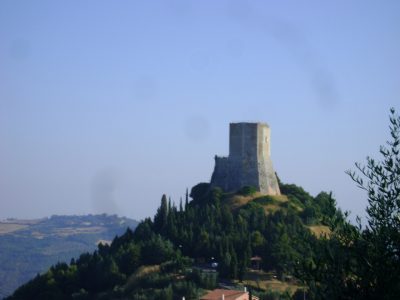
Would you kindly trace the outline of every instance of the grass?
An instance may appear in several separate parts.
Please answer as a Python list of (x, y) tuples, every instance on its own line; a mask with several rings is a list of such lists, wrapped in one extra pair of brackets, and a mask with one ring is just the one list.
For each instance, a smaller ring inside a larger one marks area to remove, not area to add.
[(0, 235), (11, 233), (28, 227), (28, 225), (19, 224), (11, 223), (0, 223)]
[(64, 237), (72, 235), (81, 234), (91, 234), (100, 233), (106, 230), (105, 229), (105, 228), (101, 226), (92, 226), (90, 227), (70, 227), (56, 228), (53, 230), (53, 234), (57, 236)]
[(230, 194), (226, 195), (225, 200), (224, 198), (224, 203), (228, 205), (234, 210), (239, 208), (245, 205), (256, 198), (261, 196), (262, 195), (258, 192), (254, 193), (256, 194), (250, 195), (246, 195), (246, 196), (238, 194)]
[(254, 202), (262, 206), (266, 214), (274, 213), (278, 210), (282, 209), (284, 210), (289, 208), (289, 207), (299, 212), (300, 212), (304, 209), (300, 205), (285, 195), (267, 195), (256, 192), (251, 195), (245, 195), (230, 193), (225, 195), (223, 202), (229, 206), (232, 210), (236, 210), (244, 206), (250, 202)]
[(331, 233), (331, 231), (328, 226), (322, 225), (309, 225), (311, 226), (306, 226), (315, 236), (320, 237), (324, 237), (322, 236), (329, 237)]
[(146, 266), (142, 266), (135, 271), (132, 276), (133, 276), (136, 278), (138, 278), (143, 277), (149, 274), (159, 272), (160, 270), (160, 265), (150, 265)]
[(273, 204), (273, 203), (277, 204), (281, 203), (288, 202), (288, 197), (285, 195), (274, 195), (276, 196), (270, 195), (264, 195), (254, 199), (254, 201), (260, 204), (264, 205)]
[(142, 266), (137, 269), (132, 275), (130, 275), (124, 287), (124, 290), (127, 291), (133, 289), (137, 281), (141, 278), (153, 273), (157, 273), (160, 272), (160, 265), (149, 265), (147, 266)]
[(283, 293), (281, 292), (289, 291), (293, 295), (297, 289), (302, 288), (295, 280), (289, 281), (281, 281), (275, 278), (273, 273), (267, 273), (262, 271), (250, 270), (245, 274), (242, 284), (247, 286), (266, 291), (273, 291)]
[(40, 223), (46, 219), (21, 220), (19, 219), (8, 219), (4, 221), (0, 221), (0, 235), (4, 235), (7, 234), (23, 229), (25, 229), (31, 226), (31, 225), (35, 225)]
[(280, 209), (284, 209), (288, 207), (289, 205), (289, 199), (284, 195), (274, 195), (276, 196), (268, 195), (264, 195), (254, 199), (254, 203), (255, 202), (263, 206), (265, 213), (268, 214), (273, 213)]

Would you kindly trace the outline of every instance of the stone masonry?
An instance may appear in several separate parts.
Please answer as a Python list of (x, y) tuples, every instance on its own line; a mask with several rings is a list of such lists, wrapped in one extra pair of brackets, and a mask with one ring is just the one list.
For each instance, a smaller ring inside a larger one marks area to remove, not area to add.
[(230, 123), (229, 157), (221, 157), (215, 156), (215, 166), (211, 181), (211, 187), (217, 186), (228, 192), (236, 191), (245, 186), (252, 186), (262, 193), (270, 195), (280, 195), (280, 191), (277, 179), (275, 174), (270, 156), (270, 127), (265, 123)]

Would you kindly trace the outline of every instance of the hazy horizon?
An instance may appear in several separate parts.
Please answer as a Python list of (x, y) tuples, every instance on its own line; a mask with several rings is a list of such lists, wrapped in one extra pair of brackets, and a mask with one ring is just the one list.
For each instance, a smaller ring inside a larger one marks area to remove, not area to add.
[(341, 209), (352, 211), (352, 215), (364, 215), (366, 196), (345, 173), (357, 161), (363, 163), (366, 156), (379, 157), (379, 147), (389, 138), (388, 119), (390, 106), (400, 111), (400, 1), (336, 1), (332, 3), (290, 1), (286, 2), (244, 1), (167, 1), (145, 2), (69, 1), (62, 4), (51, 1), (0, 1), (0, 218), (38, 218), (58, 214), (114, 213), (137, 219), (153, 216), (164, 193), (177, 203), (193, 185), (210, 180), (214, 165), (214, 155), (228, 155), (229, 123), (244, 121), (267, 122), (271, 128), (271, 155), (275, 170), (283, 182), (297, 184), (313, 195), (321, 191), (332, 191)]

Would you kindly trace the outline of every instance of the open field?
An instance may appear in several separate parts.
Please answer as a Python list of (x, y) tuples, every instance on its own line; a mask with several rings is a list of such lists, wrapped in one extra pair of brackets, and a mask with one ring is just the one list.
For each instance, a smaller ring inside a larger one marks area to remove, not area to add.
[(310, 225), (312, 226), (307, 226), (314, 235), (318, 237), (324, 237), (322, 236), (329, 237), (331, 233), (331, 232), (328, 226), (322, 225)]
[(274, 274), (260, 271), (251, 270), (246, 273), (243, 280), (243, 284), (257, 289), (261, 289), (267, 291), (269, 290), (274, 291), (283, 292), (289, 290), (292, 295), (297, 289), (302, 287), (295, 281), (281, 281), (274, 277)]
[(28, 225), (17, 224), (13, 223), (0, 223), (0, 235), (2, 235), (14, 232), (28, 227)]
[(44, 221), (45, 219), (22, 220), (16, 219), (6, 219), (8, 220), (4, 220), (0, 221), (0, 235), (8, 234), (19, 230), (28, 228), (29, 226), (37, 224)]

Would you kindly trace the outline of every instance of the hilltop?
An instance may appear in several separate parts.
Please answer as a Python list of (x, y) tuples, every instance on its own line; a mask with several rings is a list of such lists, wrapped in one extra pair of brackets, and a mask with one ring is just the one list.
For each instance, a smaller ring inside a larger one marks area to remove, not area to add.
[(61, 261), (68, 261), (84, 252), (94, 251), (99, 243), (110, 243), (115, 236), (124, 233), (128, 227), (134, 229), (138, 222), (128, 218), (108, 215), (101, 215), (69, 216), (53, 216), (46, 218), (30, 220), (10, 219), (0, 221), (0, 299), (12, 293), (19, 286), (32, 278), (37, 274), (46, 271), (51, 265)]
[(324, 235), (328, 237), (330, 233), (329, 224), (329, 219), (334, 215), (335, 209), (335, 201), (329, 193), (322, 192), (314, 198), (309, 193), (305, 192), (302, 188), (295, 185), (286, 185), (280, 184), (281, 188), (288, 194), (276, 195), (265, 195), (248, 187), (245, 187), (237, 193), (228, 193), (223, 196), (222, 202), (230, 207), (233, 212), (250, 205), (258, 205), (263, 208), (266, 215), (271, 215), (278, 211), (287, 213), (288, 210), (296, 211), (302, 219), (305, 227), (317, 236)]
[[(260, 296), (270, 293), (277, 293), (284, 297), (290, 297), (302, 288), (299, 269), (306, 269), (309, 261), (316, 261), (318, 253), (313, 250), (314, 244), (329, 243), (329, 228), (335, 219), (343, 219), (341, 212), (337, 210), (331, 194), (323, 192), (314, 197), (296, 185), (279, 184), (283, 195), (270, 196), (261, 194), (251, 187), (245, 187), (234, 193), (224, 193), (221, 189), (212, 187), (207, 183), (200, 183), (192, 188), (186, 196), (185, 203), (180, 203), (178, 207), (163, 196), (159, 207), (153, 219), (146, 219), (139, 223), (135, 231), (129, 229), (121, 237), (116, 237), (110, 245), (100, 244), (94, 254), (84, 254), (69, 264), (62, 263), (55, 265), (47, 272), (18, 289), (11, 299), (51, 297), (61, 299), (121, 299), (135, 297), (135, 299), (173, 299), (184, 296), (188, 299), (194, 299), (208, 290), (223, 284), (233, 286), (245, 284)], [(325, 234), (316, 235), (310, 229), (313, 225), (325, 228)], [(259, 257), (260, 263), (256, 270), (252, 263), (251, 257)]]

